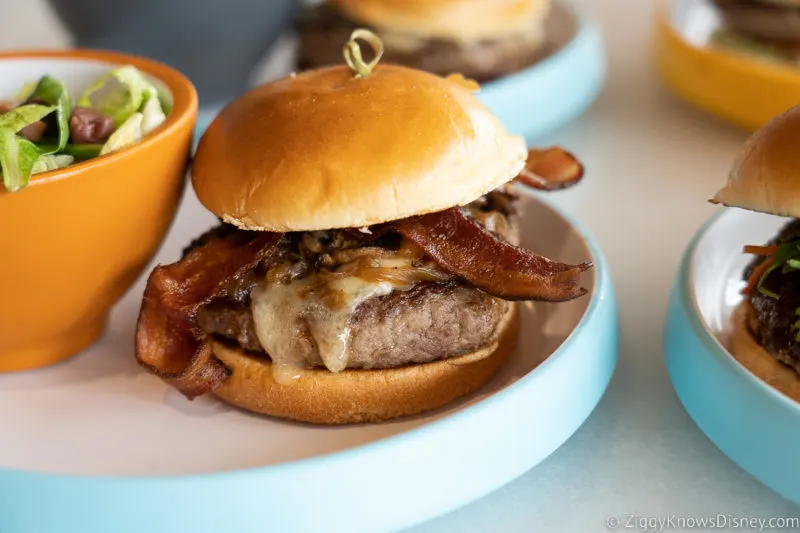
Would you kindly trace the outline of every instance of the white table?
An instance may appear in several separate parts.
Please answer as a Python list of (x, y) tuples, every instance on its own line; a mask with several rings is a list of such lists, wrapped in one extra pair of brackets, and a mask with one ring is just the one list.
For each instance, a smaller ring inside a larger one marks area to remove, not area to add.
[[(698, 227), (715, 209), (704, 201), (718, 188), (746, 133), (707, 118), (676, 101), (659, 86), (649, 62), (653, 2), (638, 0), (575, 0), (602, 22), (610, 56), (610, 80), (597, 104), (579, 120), (541, 140), (543, 144), (561, 144), (581, 156), (589, 173), (581, 186), (554, 196), (560, 205), (580, 218), (597, 238), (608, 259), (616, 280), (622, 325), (620, 365), (608, 391), (590, 420), (560, 449), (534, 470), (494, 493), (466, 507), (415, 528), (406, 533), (478, 533), (583, 532), (606, 531), (606, 518), (629, 516), (666, 518), (671, 515), (702, 517), (731, 513), (758, 517), (798, 516), (800, 510), (757, 483), (718, 451), (690, 420), (672, 390), (662, 357), (662, 327), (668, 295), (684, 247)], [(0, 48), (65, 44), (67, 35), (38, 0), (0, 0)]]

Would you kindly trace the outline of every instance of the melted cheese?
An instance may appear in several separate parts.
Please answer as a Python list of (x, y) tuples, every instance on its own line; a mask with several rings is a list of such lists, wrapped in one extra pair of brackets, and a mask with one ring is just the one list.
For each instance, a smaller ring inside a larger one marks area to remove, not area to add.
[(331, 372), (340, 372), (347, 366), (351, 336), (350, 318), (358, 305), (369, 298), (390, 293), (394, 287), (390, 282), (369, 282), (354, 276), (336, 278), (328, 282), (321, 281), (320, 276), (314, 275), (284, 284), (274, 283), (262, 283), (253, 291), (251, 307), (259, 341), (272, 360), (274, 378), (278, 383), (287, 384), (298, 378), (312, 357), (315, 346), (323, 363)]

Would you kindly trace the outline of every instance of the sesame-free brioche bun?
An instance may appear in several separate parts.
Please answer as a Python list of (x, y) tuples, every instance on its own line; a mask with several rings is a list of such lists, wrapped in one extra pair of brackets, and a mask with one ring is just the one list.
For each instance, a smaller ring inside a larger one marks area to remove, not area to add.
[(731, 350), (733, 357), (760, 379), (777, 390), (800, 403), (800, 375), (792, 368), (783, 364), (767, 352), (756, 340), (752, 334), (750, 324), (755, 318), (751, 303), (745, 301), (736, 308), (733, 317), (733, 328), (731, 344)]
[(192, 169), (193, 186), (201, 203), (225, 221), (245, 229), (268, 231), (303, 231), (366, 226), (466, 204), (514, 178), (524, 166), (527, 155), (524, 139), (508, 134), (497, 118), (476, 98), (463, 78), (444, 78), (416, 70), (390, 65), (378, 65), (370, 76), (357, 79), (346, 65), (319, 69), (275, 81), (252, 90), (225, 108), (209, 127), (199, 143)]
[(748, 139), (733, 166), (726, 186), (719, 191), (711, 201), (728, 206), (738, 207), (771, 214), (796, 218), (800, 217), (800, 150), (797, 145), (800, 134), (800, 106), (791, 109), (772, 119)]
[(373, 27), (379, 30), (387, 30), (421, 37), (446, 39), (458, 41), (477, 41), (536, 31), (543, 23), (550, 9), (550, 0), (344, 0), (332, 0), (333, 4), (350, 19)]
[(231, 376), (213, 393), (224, 401), (243, 409), (275, 417), (319, 424), (339, 424), (376, 422), (435, 409), (474, 391), (493, 376), (515, 347), (519, 328), (516, 304), (511, 304), (505, 316), (498, 325), (493, 339), (484, 347), (471, 353), (424, 364), (413, 364), (391, 369), (347, 370), (336, 373), (323, 369), (307, 369), (292, 384), (282, 385), (274, 381), (271, 362), (265, 358), (254, 357), (237, 348), (231, 348), (218, 343), (213, 344), (214, 355), (232, 370)]

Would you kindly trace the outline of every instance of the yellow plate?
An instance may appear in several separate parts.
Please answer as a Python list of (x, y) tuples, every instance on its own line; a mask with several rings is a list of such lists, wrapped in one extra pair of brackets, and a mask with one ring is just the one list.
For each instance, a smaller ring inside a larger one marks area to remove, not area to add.
[(752, 59), (746, 56), (695, 44), (688, 41), (673, 24), (671, 14), (665, 7), (658, 11), (656, 22), (656, 64), (659, 75), (665, 84), (682, 99), (725, 120), (752, 130), (756, 129), (770, 119), (800, 102), (800, 69)]

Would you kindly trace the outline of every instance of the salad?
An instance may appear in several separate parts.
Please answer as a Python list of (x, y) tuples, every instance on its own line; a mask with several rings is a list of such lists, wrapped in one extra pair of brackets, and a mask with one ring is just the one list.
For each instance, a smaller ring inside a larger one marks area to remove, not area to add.
[(75, 102), (62, 82), (49, 76), (25, 85), (13, 101), (0, 102), (0, 172), (6, 190), (14, 192), (24, 189), (33, 174), (63, 168), (74, 163), (110, 153), (138, 142), (148, 133), (163, 123), (169, 110), (169, 102), (143, 74), (133, 66), (124, 66), (113, 70), (96, 81)]

